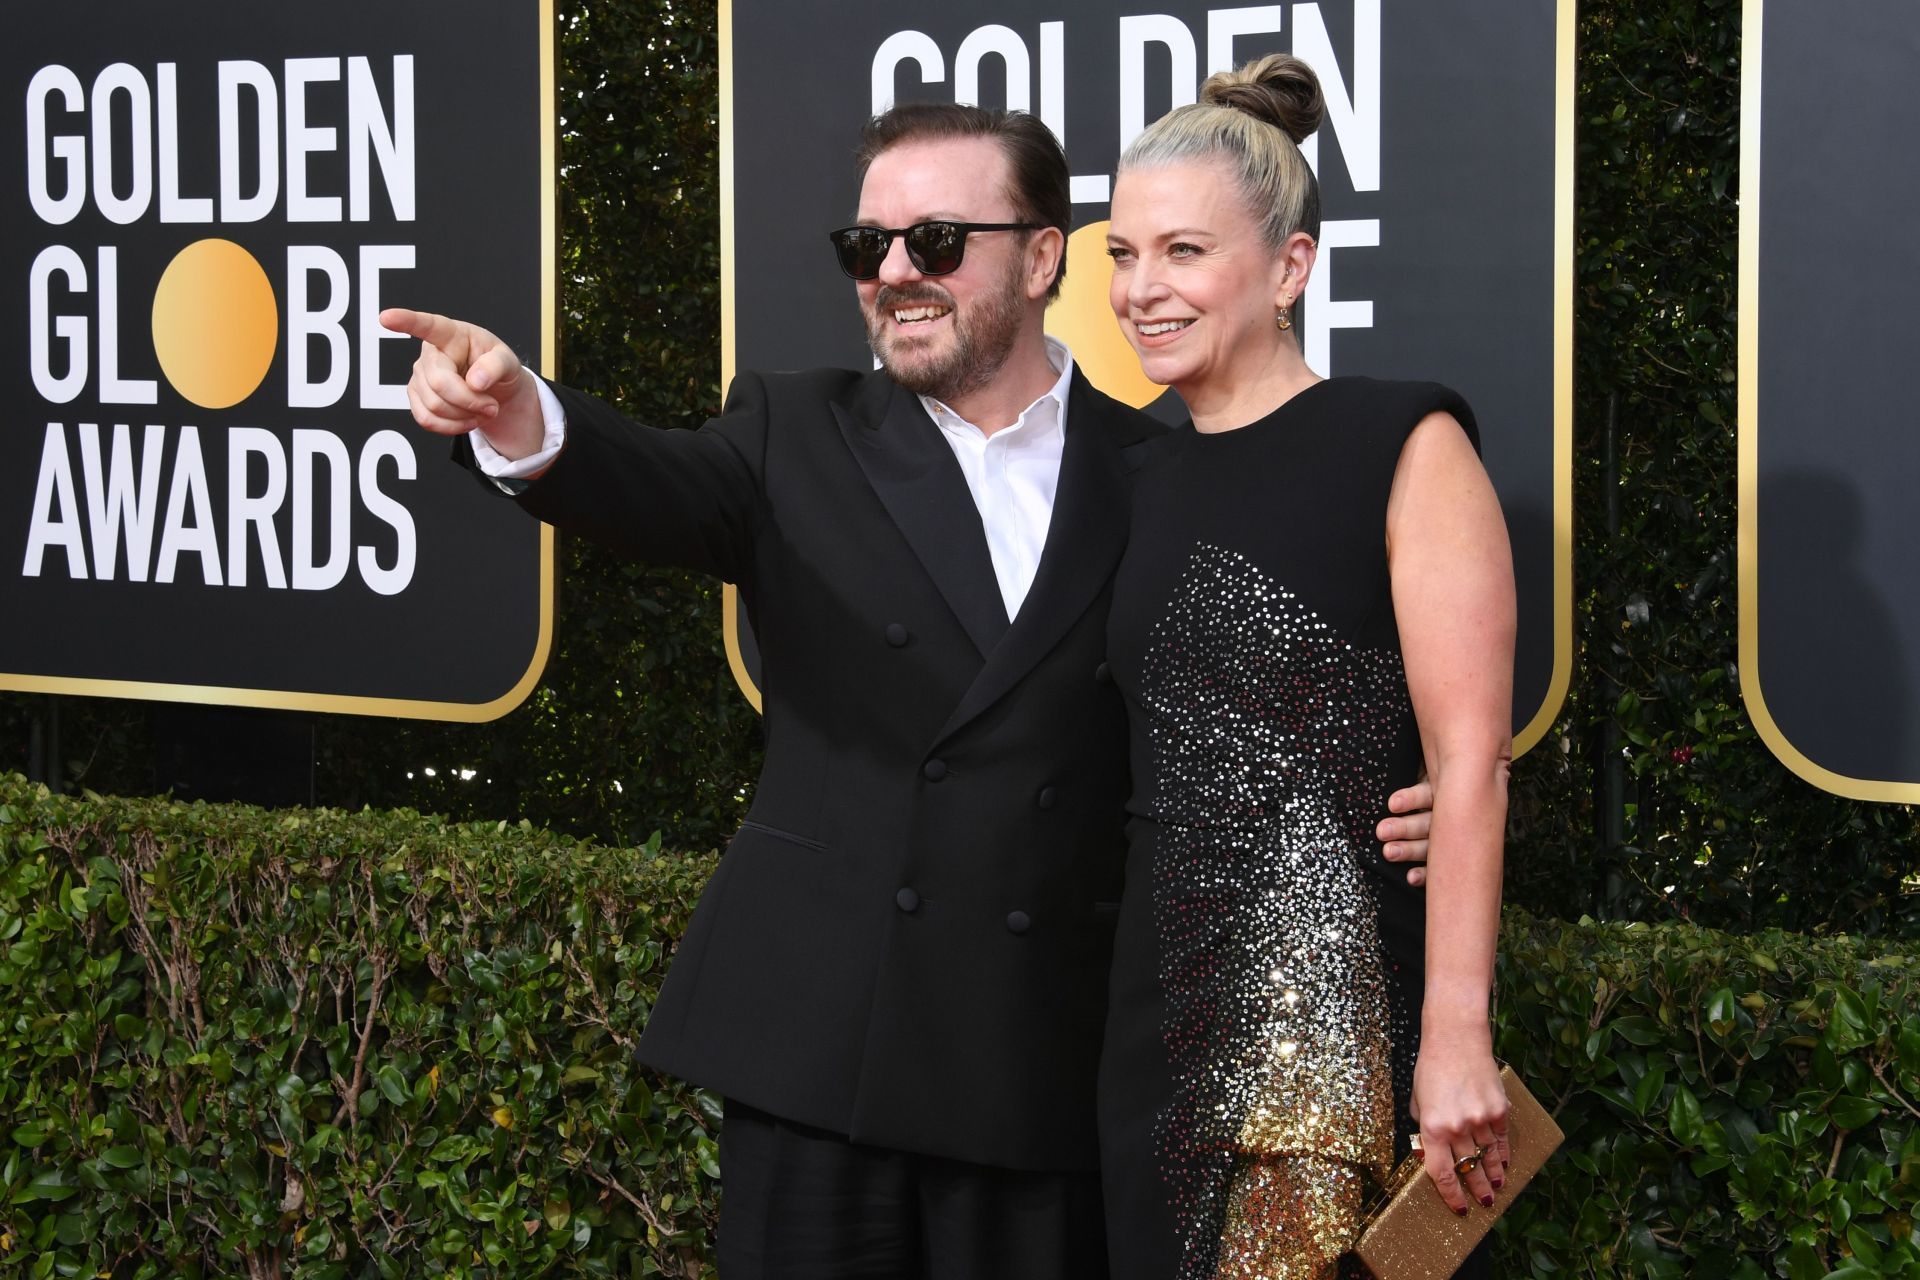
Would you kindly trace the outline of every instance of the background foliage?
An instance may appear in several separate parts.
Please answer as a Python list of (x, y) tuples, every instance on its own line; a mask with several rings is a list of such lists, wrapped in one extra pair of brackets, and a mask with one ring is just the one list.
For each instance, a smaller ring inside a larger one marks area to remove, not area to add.
[[(0, 1075), (0, 1275), (308, 1277), (547, 1275), (712, 1277), (715, 1100), (635, 1067), (629, 1055), (711, 857), (594, 847), (508, 823), (461, 826), (422, 816), (63, 798), (0, 775), (0, 1053), (20, 1068)], [(1498, 1274), (1733, 1278), (1920, 1275), (1912, 1224), (1920, 1205), (1920, 960), (1848, 938), (1737, 937), (1684, 925), (1574, 925), (1539, 921), (1512, 910), (1502, 936), (1497, 1047), (1557, 1113), (1569, 1137), (1550, 1171), (1514, 1204), (1500, 1236)]]
[[(1756, 738), (1737, 694), (1734, 595), (1734, 278), (1739, 0), (1585, 0), (1580, 17), (1576, 460), (1576, 663), (1561, 723), (1516, 769), (1508, 893), (1544, 915), (1688, 920), (1741, 930), (1777, 925), (1816, 932), (1836, 927), (1912, 938), (1920, 929), (1914, 810), (1831, 798), (1791, 776)], [(324, 804), (404, 805), (464, 817), (518, 815), (572, 834), (631, 844), (662, 828), (682, 847), (713, 847), (732, 830), (757, 764), (757, 725), (725, 670), (715, 583), (641, 568), (567, 541), (557, 651), (538, 694), (522, 709), (487, 727), (320, 717), (315, 792)], [(659, 424), (694, 425), (718, 403), (714, 0), (561, 1), (564, 369), (568, 378)], [(62, 770), (66, 782), (126, 794), (160, 789), (146, 704), (66, 698)], [(0, 698), (0, 767), (26, 767), (28, 698)], [(1623, 822), (1606, 799), (1609, 767), (1622, 776)], [(1609, 402), (1618, 424), (1609, 466)]]
[(508, 823), (462, 826), (404, 811), (366, 814), (52, 798), (14, 776), (0, 780), (0, 1054), (11, 1065), (0, 1081), (0, 1273), (33, 1275), (309, 1277), (459, 1275), (695, 1276), (712, 1271), (703, 1258), (713, 1218), (717, 1100), (638, 1069), (630, 1058), (671, 948), (712, 860), (597, 848)]
[[(1576, 280), (1576, 654), (1572, 689), (1557, 731), (1516, 766), (1508, 894), (1543, 913), (1573, 917), (1587, 910), (1633, 919), (1684, 918), (1740, 931), (1775, 924), (1809, 932), (1836, 928), (1913, 937), (1920, 933), (1915, 810), (1835, 798), (1791, 776), (1757, 737), (1740, 701), (1737, 678), (1735, 358), (1740, 0), (1587, 0), (1581, 5)], [(1608, 759), (1624, 777), (1625, 821), (1610, 842), (1604, 795)], [(1616, 467), (1608, 466), (1609, 399), (1617, 426)]]

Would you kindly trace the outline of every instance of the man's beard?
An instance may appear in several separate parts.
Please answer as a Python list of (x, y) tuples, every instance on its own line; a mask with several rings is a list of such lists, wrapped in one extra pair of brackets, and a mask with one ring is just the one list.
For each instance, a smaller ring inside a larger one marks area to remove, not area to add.
[[(951, 404), (988, 385), (1000, 372), (1013, 349), (1019, 333), (1024, 302), (1017, 263), (1002, 278), (999, 288), (979, 294), (964, 313), (948, 294), (929, 283), (896, 288), (884, 285), (876, 296), (874, 307), (866, 316), (870, 347), (891, 377), (907, 390)], [(890, 313), (898, 308), (930, 303), (949, 307), (954, 339), (940, 353), (914, 351), (896, 359), (888, 349), (893, 335)]]

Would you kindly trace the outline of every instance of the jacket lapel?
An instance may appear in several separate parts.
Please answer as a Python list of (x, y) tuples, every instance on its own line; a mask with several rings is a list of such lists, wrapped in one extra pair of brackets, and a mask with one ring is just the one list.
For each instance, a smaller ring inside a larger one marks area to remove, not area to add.
[(993, 705), (1050, 652), (1074, 625), (1107, 584), (1125, 544), (1129, 520), (1120, 446), (1148, 433), (1119, 416), (1127, 411), (1091, 388), (1077, 367), (1072, 380), (1061, 470), (1046, 542), (1035, 580), (1003, 640), (987, 656), (987, 662), (937, 737), (941, 741)]
[(842, 435), (877, 496), (983, 657), (995, 651), (1008, 629), (1008, 620), (976, 504), (951, 449), (916, 397), (882, 374), (872, 376), (851, 406), (832, 404)]

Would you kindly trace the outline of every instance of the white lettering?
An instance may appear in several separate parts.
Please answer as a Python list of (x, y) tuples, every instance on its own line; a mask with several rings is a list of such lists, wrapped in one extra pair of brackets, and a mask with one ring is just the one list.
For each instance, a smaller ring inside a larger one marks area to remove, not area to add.
[[(137, 69), (126, 63), (113, 63), (101, 71), (93, 84), (90, 108), (92, 132), (92, 181), (95, 203), (107, 220), (122, 225), (132, 223), (146, 212), (152, 197), (153, 125), (151, 95), (146, 81)], [(125, 92), (131, 110), (130, 143), (131, 181), (129, 193), (123, 198), (113, 189), (114, 153), (111, 100), (114, 92)]]
[(1235, 53), (1234, 42), (1238, 36), (1277, 33), (1282, 30), (1282, 6), (1276, 5), (1209, 10), (1207, 28), (1207, 61), (1204, 74), (1208, 76), (1233, 69), (1241, 61)]
[[(60, 547), (66, 550), (69, 577), (84, 581), (88, 576), (82, 531), (71, 468), (62, 424), (49, 422), (47, 427), (22, 569), (23, 577), (39, 577), (47, 547)], [(56, 519), (51, 508), (57, 498), (62, 513)]]
[(1318, 255), (1307, 288), (1304, 355), (1307, 364), (1323, 376), (1331, 377), (1330, 332), (1337, 328), (1371, 328), (1373, 324), (1373, 303), (1369, 300), (1331, 300), (1331, 274), (1333, 251), (1338, 248), (1378, 247), (1380, 239), (1379, 219), (1326, 220), (1322, 225)]
[[(288, 247), (287, 285), (288, 367), (288, 405), (295, 408), (326, 407), (338, 402), (346, 390), (350, 374), (349, 334), (341, 323), (350, 305), (350, 281), (347, 265), (337, 252), (324, 246), (295, 246)], [(313, 338), (325, 338), (329, 354), (324, 380), (315, 382), (309, 374)], [(329, 289), (325, 309), (313, 310), (309, 292), (311, 275), (316, 272), (326, 275)]]
[(348, 123), (350, 218), (357, 223), (370, 219), (370, 151), (378, 159), (381, 175), (397, 221), (413, 221), (415, 216), (415, 191), (414, 68), (412, 55), (394, 56), (394, 101), (391, 121), (383, 114), (377, 86), (374, 82), (369, 61), (363, 56), (348, 59)]
[(129, 425), (114, 423), (110, 464), (103, 473), (99, 424), (82, 422), (79, 426), (82, 473), (86, 492), (95, 578), (104, 582), (114, 579), (121, 534), (125, 535), (128, 576), (132, 582), (146, 582), (155, 515), (157, 511), (165, 432), (161, 426), (149, 424), (144, 430), (139, 478), (135, 481)]
[[(82, 391), (88, 375), (88, 321), (82, 315), (61, 315), (50, 322), (50, 282), (55, 272), (65, 277), (71, 292), (78, 293), (87, 289), (87, 275), (83, 260), (72, 248), (52, 244), (37, 255), (29, 275), (29, 360), (33, 383), (40, 396), (52, 403), (68, 403)], [(62, 378), (52, 373), (53, 338), (64, 341), (67, 372)]]
[(379, 490), (379, 461), (389, 457), (395, 461), (398, 479), (409, 482), (415, 478), (417, 463), (408, 438), (397, 431), (381, 430), (371, 437), (360, 455), (358, 468), (360, 498), (370, 514), (391, 526), (396, 533), (396, 553), (394, 566), (386, 570), (379, 565), (374, 547), (364, 545), (358, 548), (356, 557), (361, 576), (368, 586), (379, 595), (394, 595), (404, 590), (413, 576), (416, 558), (415, 526), (406, 508)]
[(175, 456), (171, 486), (155, 568), (155, 582), (162, 584), (173, 583), (177, 558), (182, 551), (197, 554), (201, 559), (203, 583), (210, 586), (223, 586), (223, 576), (198, 428), (189, 424), (182, 427), (179, 446)]
[(1064, 49), (1064, 22), (1043, 22), (1040, 26), (1040, 116), (1064, 148), (1066, 136)]
[[(66, 134), (47, 139), (47, 99), (58, 92), (67, 113), (79, 113), (84, 107), (84, 92), (78, 77), (67, 67), (54, 65), (41, 68), (30, 80), (27, 92), (28, 188), (30, 203), (37, 216), (49, 224), (61, 225), (73, 220), (83, 206), (86, 192), (86, 147), (84, 135)], [(49, 190), (49, 156), (59, 163), (65, 193), (56, 199)]]
[[(222, 61), (218, 66), (221, 220), (225, 222), (254, 222), (267, 217), (279, 198), (279, 94), (269, 69), (254, 60)], [(258, 188), (251, 194), (241, 193), (242, 167), (241, 147), (243, 122), (240, 95), (242, 87), (252, 90), (257, 143)]]
[(310, 155), (337, 149), (337, 130), (331, 127), (307, 127), (306, 95), (309, 84), (340, 80), (340, 61), (338, 57), (287, 59), (285, 66), (285, 135), (287, 219), (293, 222), (337, 222), (341, 220), (341, 202), (338, 196), (312, 196), (308, 194), (307, 160)]
[(1120, 149), (1122, 153), (1146, 127), (1145, 61), (1147, 44), (1159, 44), (1167, 48), (1170, 58), (1170, 108), (1193, 103), (1197, 97), (1197, 56), (1192, 34), (1182, 21), (1167, 14), (1125, 16), (1120, 19)]
[[(350, 535), (352, 464), (345, 444), (330, 431), (296, 428), (292, 434), (292, 587), (297, 590), (325, 590), (337, 586), (345, 577), (351, 561)], [(313, 563), (314, 524), (313, 475), (315, 457), (326, 459), (329, 485), (328, 558), (323, 566)]]
[(380, 345), (381, 341), (408, 340), (408, 335), (387, 329), (379, 323), (381, 290), (380, 273), (385, 270), (411, 270), (415, 264), (415, 250), (413, 245), (362, 245), (360, 252), (359, 275), (359, 404), (364, 409), (405, 409), (409, 407), (404, 382), (389, 384), (380, 382)]
[(213, 200), (208, 197), (182, 198), (179, 193), (179, 174), (180, 156), (176, 69), (174, 63), (160, 63), (157, 69), (157, 101), (159, 153), (160, 215), (162, 223), (211, 223), (213, 216)]
[[(287, 584), (273, 518), (286, 497), (287, 469), (285, 450), (275, 433), (256, 427), (235, 427), (228, 430), (227, 579), (230, 586), (243, 587), (248, 581), (249, 541), (247, 526), (253, 526), (260, 546), (267, 586), (283, 590)], [(261, 494), (250, 494), (248, 457), (257, 455), (265, 459), (267, 481)]]
[(991, 24), (976, 29), (966, 37), (956, 55), (954, 67), (955, 101), (967, 105), (980, 105), (979, 88), (980, 63), (988, 55), (998, 56), (1003, 62), (1006, 80), (1005, 105), (1007, 110), (1028, 111), (1031, 99), (1031, 72), (1028, 49), (1018, 33), (1003, 25)]
[[(1331, 126), (1356, 192), (1380, 190), (1381, 86), (1381, 0), (1354, 0), (1355, 49), (1352, 88), (1349, 92), (1333, 52), (1332, 43), (1317, 3), (1296, 4), (1293, 53), (1312, 66), (1320, 81), (1326, 106), (1326, 124)], [(1301, 146), (1303, 155), (1319, 174), (1317, 133)]]
[(897, 67), (910, 59), (919, 65), (921, 84), (941, 83), (946, 77), (944, 57), (936, 42), (920, 31), (906, 30), (895, 33), (882, 42), (874, 57), (871, 75), (871, 105), (873, 114), (881, 114), (893, 106), (895, 100), (894, 87)]
[(99, 366), (99, 397), (104, 404), (153, 404), (157, 402), (156, 382), (151, 379), (122, 379), (119, 372), (119, 333), (117, 291), (117, 248), (102, 245), (97, 250), (98, 263), (97, 278)]

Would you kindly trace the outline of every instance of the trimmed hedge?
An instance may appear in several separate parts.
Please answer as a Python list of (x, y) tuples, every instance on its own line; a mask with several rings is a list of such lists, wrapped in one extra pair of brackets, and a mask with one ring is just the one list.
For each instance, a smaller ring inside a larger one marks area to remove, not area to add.
[[(717, 1099), (635, 1068), (629, 1057), (671, 947), (713, 858), (591, 846), (507, 823), (463, 826), (407, 812), (290, 811), (53, 796), (14, 777), (0, 779), (0, 1144), (0, 1274), (97, 1276), (711, 1275)], [(1743, 939), (1694, 928), (1553, 923), (1509, 913), (1500, 976), (1499, 1049), (1559, 1113), (1569, 1144), (1507, 1219), (1502, 1275), (1722, 1276), (1920, 1275), (1913, 1223), (1919, 1201), (1920, 961), (1845, 938), (1813, 940), (1775, 932)]]
[(407, 812), (267, 811), (237, 807), (50, 797), (14, 778), (0, 782), (0, 1051), (9, 1065), (0, 1086), (0, 1272), (48, 1275), (313, 1277), (451, 1275), (703, 1276), (712, 1222), (718, 1100), (637, 1069), (629, 1058), (669, 949), (713, 860), (593, 847), (507, 823), (461, 826)]
[(1685, 925), (1560, 924), (1509, 911), (1502, 938), (1497, 1048), (1556, 1114), (1568, 1138), (1546, 1174), (1516, 1202), (1505, 1224), (1502, 1274), (1733, 1278), (1920, 1275), (1920, 1127), (1920, 959), (1843, 936), (1818, 940), (1774, 930), (1745, 938)]

